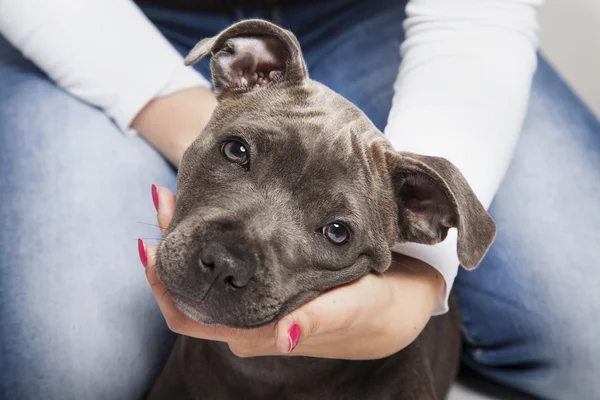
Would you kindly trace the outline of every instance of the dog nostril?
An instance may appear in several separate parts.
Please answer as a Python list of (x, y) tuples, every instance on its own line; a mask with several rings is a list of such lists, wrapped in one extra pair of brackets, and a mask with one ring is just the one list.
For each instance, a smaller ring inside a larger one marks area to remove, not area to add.
[(206, 261), (206, 260), (201, 257), (199, 258), (200, 266), (203, 266), (212, 269), (214, 268), (214, 263)]
[(237, 284), (236, 285), (235, 278), (232, 276), (227, 276), (226, 278), (225, 276), (224, 282), (230, 287), (234, 289), (240, 289), (244, 287)]

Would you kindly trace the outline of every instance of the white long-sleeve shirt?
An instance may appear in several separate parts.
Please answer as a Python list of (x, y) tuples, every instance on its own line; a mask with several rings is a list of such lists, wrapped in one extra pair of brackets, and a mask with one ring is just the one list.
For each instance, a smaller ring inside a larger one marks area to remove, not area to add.
[[(483, 204), (489, 206), (507, 169), (524, 119), (532, 77), (535, 69), (538, 32), (536, 8), (543, 0), (410, 0), (407, 6), (406, 38), (400, 49), (403, 59), (394, 87), (395, 94), (385, 133), (396, 150), (446, 157), (459, 168)], [(211, 86), (198, 72), (183, 66), (182, 58), (132, 1), (125, 0), (0, 0), (0, 33), (61, 87), (73, 95), (105, 111), (123, 132), (130, 132), (130, 124), (141, 109), (153, 98), (197, 85)], [(453, 228), (444, 242), (432, 246), (409, 243), (395, 246), (394, 250), (426, 262), (438, 270), (445, 280), (446, 288), (434, 311), (434, 315), (446, 312), (448, 296), (458, 269), (457, 234)]]

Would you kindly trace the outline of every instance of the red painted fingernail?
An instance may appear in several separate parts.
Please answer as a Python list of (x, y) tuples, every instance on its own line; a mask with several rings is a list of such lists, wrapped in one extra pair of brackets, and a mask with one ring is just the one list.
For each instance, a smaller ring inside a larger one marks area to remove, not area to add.
[(159, 204), (159, 200), (157, 186), (154, 184), (152, 184), (152, 197), (153, 201), (156, 211), (158, 211)]
[(294, 349), (297, 345), (299, 341), (300, 335), (300, 328), (298, 324), (293, 324), (289, 331), (288, 330), (289, 347), (288, 352), (290, 352), (294, 350)]
[(138, 248), (139, 256), (140, 260), (144, 267), (144, 269), (147, 265), (147, 255), (146, 248), (145, 244), (142, 239), (138, 239)]

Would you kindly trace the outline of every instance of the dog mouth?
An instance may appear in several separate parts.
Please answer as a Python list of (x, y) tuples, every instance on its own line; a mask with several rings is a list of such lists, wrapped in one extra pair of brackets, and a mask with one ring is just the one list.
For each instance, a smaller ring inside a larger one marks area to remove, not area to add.
[(239, 324), (230, 324), (219, 322), (209, 315), (207, 307), (200, 302), (175, 293), (171, 293), (174, 303), (179, 311), (189, 318), (196, 322), (206, 325), (222, 325), (240, 329), (252, 329), (257, 328), (276, 322), (279, 318), (279, 314), (271, 315), (259, 321), (255, 321), (249, 324), (237, 325)]
[(181, 312), (187, 317), (196, 322), (206, 325), (222, 325), (237, 329), (252, 329), (259, 328), (276, 322), (285, 314), (280, 311), (257, 320), (251, 321), (246, 321), (242, 323), (229, 323), (215, 319), (209, 313), (209, 307), (201, 302), (196, 300), (194, 300), (171, 291), (169, 291), (176, 307)]
[(207, 309), (202, 303), (174, 293), (170, 294), (178, 310), (182, 312), (187, 317), (196, 322), (206, 325), (222, 325), (240, 329), (252, 329), (261, 327), (275, 322), (279, 319), (277, 315), (271, 315), (259, 321), (256, 321), (249, 324), (238, 325), (224, 324), (221, 322), (217, 321), (208, 314)]

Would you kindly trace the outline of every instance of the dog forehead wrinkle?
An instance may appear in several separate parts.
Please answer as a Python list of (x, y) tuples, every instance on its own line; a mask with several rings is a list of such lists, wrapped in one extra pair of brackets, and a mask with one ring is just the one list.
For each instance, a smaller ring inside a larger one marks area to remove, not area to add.
[(320, 220), (324, 223), (331, 223), (335, 220), (340, 220), (355, 226), (361, 223), (361, 213), (362, 203), (354, 193), (350, 192), (342, 185), (337, 185), (332, 188), (326, 190), (316, 189), (319, 193), (308, 193), (306, 204), (311, 204), (310, 210), (313, 214), (311, 219), (316, 220)]
[(343, 187), (345, 191), (354, 192), (365, 190), (364, 183), (369, 172), (360, 162), (361, 154), (353, 151), (352, 138), (348, 135), (336, 133), (331, 134), (328, 139), (325, 135), (319, 135), (313, 141), (305, 140), (303, 144), (306, 149), (307, 157), (297, 178), (305, 183), (303, 186), (307, 188), (314, 187), (329, 191), (330, 186)]

